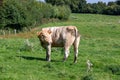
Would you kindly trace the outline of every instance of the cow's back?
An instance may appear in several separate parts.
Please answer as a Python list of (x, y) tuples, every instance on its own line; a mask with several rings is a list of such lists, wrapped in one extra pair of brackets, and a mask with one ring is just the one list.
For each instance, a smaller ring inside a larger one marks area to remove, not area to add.
[[(67, 38), (69, 38), (69, 42), (71, 42), (70, 40), (75, 38), (75, 35), (72, 35), (71, 31), (69, 31), (69, 29), (67, 29), (68, 27), (71, 29), (73, 28), (76, 28), (75, 26), (47, 27), (47, 28), (44, 28), (42, 30), (50, 30), (52, 33), (51, 33), (51, 37), (52, 37), (52, 47), (63, 47), (66, 41)], [(74, 42), (72, 41), (72, 43)], [(73, 30), (74, 31), (74, 30)], [(75, 33), (75, 32), (74, 33)]]

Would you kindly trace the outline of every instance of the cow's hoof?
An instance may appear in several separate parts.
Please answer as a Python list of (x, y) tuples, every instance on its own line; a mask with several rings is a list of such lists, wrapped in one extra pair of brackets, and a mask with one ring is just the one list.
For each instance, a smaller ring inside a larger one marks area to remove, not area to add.
[(51, 62), (51, 60), (46, 60), (49, 62)]
[(66, 58), (63, 58), (63, 62), (66, 62)]
[(46, 61), (50, 62), (51, 60), (50, 59), (46, 59)]
[(74, 63), (77, 63), (77, 61), (74, 61)]

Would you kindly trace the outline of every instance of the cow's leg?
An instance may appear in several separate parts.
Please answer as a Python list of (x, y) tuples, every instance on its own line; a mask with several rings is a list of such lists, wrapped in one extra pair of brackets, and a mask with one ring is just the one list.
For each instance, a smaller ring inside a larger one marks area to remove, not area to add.
[(68, 58), (69, 54), (69, 49), (74, 42), (75, 38), (74, 36), (71, 36), (71, 34), (69, 35), (68, 34), (66, 35), (70, 36), (72, 37), (68, 37), (67, 37), (65, 41), (64, 50), (65, 51), (64, 54), (64, 61)]
[(50, 57), (51, 53), (51, 44), (49, 44), (46, 49), (46, 59), (47, 61), (51, 61)]
[(74, 47), (74, 63), (78, 62), (77, 61), (78, 53), (78, 48), (80, 40), (80, 36), (78, 36), (75, 40), (73, 45)]
[(69, 55), (69, 47), (66, 47), (65, 45), (64, 50), (64, 60), (65, 62), (68, 57)]

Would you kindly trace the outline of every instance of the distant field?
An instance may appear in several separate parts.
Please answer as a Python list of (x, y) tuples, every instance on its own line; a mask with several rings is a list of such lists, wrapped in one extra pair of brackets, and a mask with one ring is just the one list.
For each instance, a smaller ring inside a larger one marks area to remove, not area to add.
[[(82, 36), (79, 49), (79, 53), (78, 62), (77, 64), (73, 64), (73, 59), (74, 55), (73, 53), (73, 49), (71, 46), (71, 52), (66, 62), (62, 62), (63, 56), (63, 52), (61, 48), (52, 48), (52, 53), (51, 57), (52, 61), (50, 62), (46, 62), (45, 59), (45, 50), (40, 46), (38, 38), (37, 39), (36, 34), (37, 30), (27, 33), (22, 34), (22, 33), (17, 36), (19, 37), (14, 36), (7, 38), (1, 38), (0, 41), (0, 80), (120, 80), (120, 16), (97, 15), (95, 14), (71, 14), (70, 19), (67, 21), (50, 23), (39, 26), (39, 27), (58, 26), (72, 25), (77, 26), (78, 29)], [(87, 73), (87, 69), (86, 62), (89, 59), (93, 64), (92, 71), (91, 71)], [(26, 38), (28, 38), (31, 44), (30, 48), (26, 43)]]

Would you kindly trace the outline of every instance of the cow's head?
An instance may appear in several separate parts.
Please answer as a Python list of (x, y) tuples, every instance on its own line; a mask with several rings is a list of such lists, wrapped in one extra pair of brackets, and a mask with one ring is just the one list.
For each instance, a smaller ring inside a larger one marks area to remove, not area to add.
[(49, 30), (43, 30), (39, 32), (37, 32), (38, 38), (39, 38), (41, 42), (46, 43), (52, 43), (52, 40), (51, 33), (53, 33)]

